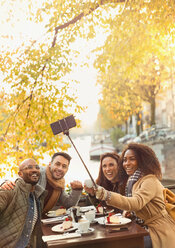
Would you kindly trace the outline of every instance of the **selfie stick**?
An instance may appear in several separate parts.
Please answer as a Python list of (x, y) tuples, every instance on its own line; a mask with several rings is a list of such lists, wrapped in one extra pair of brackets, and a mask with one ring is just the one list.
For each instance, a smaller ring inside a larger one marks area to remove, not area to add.
[[(90, 177), (93, 183), (95, 188), (97, 189), (97, 186), (95, 182), (88, 169), (80, 155), (73, 142), (69, 135), (69, 131), (67, 130), (66, 130), (62, 132), (66, 135), (67, 135), (72, 144), (76, 151), (82, 162)], [(106, 209), (104, 204), (101, 200), (100, 203), (103, 208), (103, 213), (106, 214)]]
[(78, 155), (83, 164), (91, 179), (93, 183), (95, 188), (97, 188), (97, 186), (95, 182), (88, 169), (82, 158), (79, 153), (72, 140), (69, 135), (69, 131), (65, 131), (67, 132), (62, 132), (66, 135), (67, 135), (72, 144)]
[(69, 135), (69, 128), (67, 123), (69, 120), (70, 117), (72, 122), (72, 118), (73, 120), (74, 121), (72, 126), (70, 127), (76, 126), (76, 123), (73, 116), (69, 116), (69, 117), (63, 119), (51, 124), (51, 127), (54, 134), (55, 135), (59, 133), (63, 132), (63, 134), (67, 135), (69, 139), (77, 153), (84, 166), (90, 177), (93, 183), (95, 188), (97, 188), (97, 186), (93, 178), (84, 162), (78, 151)]
[[(97, 186), (95, 182), (88, 169), (80, 155), (72, 140), (69, 135), (69, 131), (67, 130), (63, 132), (66, 136), (67, 135), (72, 144), (76, 151), (83, 164), (89, 175), (93, 183), (95, 188), (97, 189)], [(100, 203), (103, 209), (103, 213), (106, 214), (107, 214), (106, 211), (106, 209), (104, 204), (101, 200)]]

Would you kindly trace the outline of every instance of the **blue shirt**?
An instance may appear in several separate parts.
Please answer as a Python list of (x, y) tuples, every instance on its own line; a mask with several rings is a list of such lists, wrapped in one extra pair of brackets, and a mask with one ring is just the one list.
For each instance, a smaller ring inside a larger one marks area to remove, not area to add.
[(16, 248), (25, 248), (28, 244), (31, 236), (32, 230), (32, 226), (34, 215), (34, 197), (32, 193), (30, 193), (29, 198), (29, 206), (27, 214), (26, 219), (22, 233), (19, 240), (18, 241), (16, 245)]

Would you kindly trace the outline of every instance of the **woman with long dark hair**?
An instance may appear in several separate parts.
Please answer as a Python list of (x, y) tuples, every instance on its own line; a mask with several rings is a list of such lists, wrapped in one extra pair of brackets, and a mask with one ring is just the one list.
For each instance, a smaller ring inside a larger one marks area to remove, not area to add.
[(120, 194), (109, 191), (100, 186), (98, 186), (95, 192), (96, 196), (99, 200), (104, 200), (108, 205), (122, 209), (120, 210), (134, 211), (136, 215), (144, 221), (144, 225), (148, 227), (153, 247), (154, 248), (174, 248), (175, 240), (175, 222), (165, 209), (165, 203), (163, 193), (164, 188), (160, 181), (162, 175), (161, 171), (161, 167), (159, 162), (154, 152), (151, 148), (146, 145), (141, 144), (131, 143), (126, 148), (122, 153), (121, 158), (122, 165), (126, 172), (129, 178), (127, 183), (126, 190), (128, 197), (124, 196)]
[[(122, 166), (121, 167), (120, 159), (119, 155), (116, 153), (106, 153), (100, 156), (100, 165), (98, 177), (97, 176), (96, 183), (99, 185), (110, 191), (116, 192), (124, 195), (125, 193), (125, 188), (126, 182), (128, 177)], [(95, 195), (93, 187), (89, 188), (85, 185), (84, 188), (85, 190), (89, 195), (90, 202), (96, 205), (100, 202), (95, 198)]]

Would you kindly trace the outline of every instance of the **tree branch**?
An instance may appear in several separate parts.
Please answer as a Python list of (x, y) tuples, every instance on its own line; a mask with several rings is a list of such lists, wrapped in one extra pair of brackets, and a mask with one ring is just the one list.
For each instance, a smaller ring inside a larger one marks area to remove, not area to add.
[[(76, 22), (80, 20), (85, 16), (89, 15), (90, 14), (101, 6), (110, 3), (121, 3), (125, 2), (125, 6), (127, 2), (127, 0), (100, 0), (102, 1), (94, 6), (94, 7), (88, 9), (90, 10), (86, 13), (83, 12), (79, 14), (79, 15), (75, 17), (71, 20), (59, 26), (55, 27), (55, 32), (51, 47), (52, 49), (55, 46), (57, 38), (58, 30), (61, 30), (71, 25), (76, 23)], [(26, 119), (28, 119), (30, 111), (31, 105), (31, 103), (33, 96), (34, 89), (37, 83), (37, 78), (34, 83), (33, 88), (32, 88), (30, 96), (27, 98), (31, 100), (30, 101), (27, 112), (26, 117)], [(47, 59), (41, 70), (41, 74), (43, 75), (43, 73), (46, 67), (48, 60), (49, 59)], [(33, 44), (37, 41), (34, 41), (31, 46), (33, 46)], [(10, 125), (10, 123), (9, 122), (9, 127), (6, 129), (9, 129)], [(15, 114), (15, 116), (14, 119), (16, 116)]]
[(6, 136), (11, 125), (12, 121), (14, 121), (20, 109), (23, 105), (29, 98), (30, 96), (26, 98), (25, 98), (20, 105), (19, 103), (15, 111), (14, 112), (14, 116), (13, 120), (10, 121), (5, 132), (3, 136), (5, 137)]
[(80, 20), (85, 16), (89, 15), (90, 14), (101, 6), (106, 4), (109, 3), (121, 3), (125, 2), (126, 5), (127, 1), (128, 0), (111, 0), (113, 1), (105, 0), (101, 0), (101, 2), (100, 3), (95, 5), (94, 7), (89, 9), (88, 13), (85, 14), (84, 12), (80, 13), (79, 15), (75, 17), (71, 20), (66, 23), (63, 24), (56, 27), (55, 28), (55, 34), (53, 39), (52, 46), (53, 47), (55, 46), (58, 32), (58, 30), (61, 30), (71, 25), (76, 23), (76, 22)]

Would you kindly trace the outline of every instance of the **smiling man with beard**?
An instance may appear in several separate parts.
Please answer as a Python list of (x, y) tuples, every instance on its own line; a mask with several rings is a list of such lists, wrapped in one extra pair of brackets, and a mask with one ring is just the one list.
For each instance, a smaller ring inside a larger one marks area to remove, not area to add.
[(41, 186), (37, 185), (40, 175), (40, 168), (34, 159), (25, 159), (19, 167), (19, 173), (18, 171), (19, 178), (15, 181), (16, 185), (13, 190), (5, 190), (0, 187), (0, 247), (7, 248), (24, 248), (28, 247), (32, 248), (41, 247), (36, 243), (37, 239), (36, 238), (40, 229), (40, 221), (41, 211), (43, 207), (44, 199), (46, 193)]
[(71, 158), (69, 154), (62, 152), (57, 152), (52, 156), (51, 161), (47, 167), (41, 169), (41, 175), (40, 179), (38, 183), (49, 192), (44, 202), (44, 208), (43, 213), (47, 213), (50, 210), (56, 205), (63, 206), (66, 208), (68, 208), (77, 204), (79, 200), (83, 187), (81, 182), (77, 181), (74, 181), (70, 183), (71, 189), (72, 189), (70, 195), (68, 195), (65, 191), (65, 181), (64, 177), (67, 172), (68, 171)]

